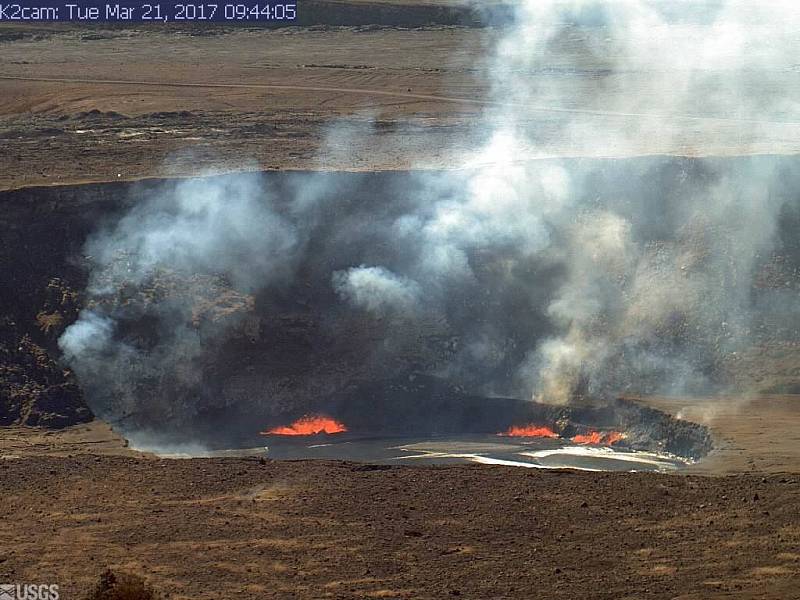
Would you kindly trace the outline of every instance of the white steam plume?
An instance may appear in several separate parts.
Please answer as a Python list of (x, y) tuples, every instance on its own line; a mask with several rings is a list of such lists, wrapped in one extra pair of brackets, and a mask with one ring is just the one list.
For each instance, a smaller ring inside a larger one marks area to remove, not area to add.
[[(181, 420), (196, 412), (205, 401), (198, 393), (208, 356), (213, 356), (217, 345), (233, 332), (247, 327), (253, 312), (252, 292), (274, 283), (288, 281), (300, 240), (296, 228), (273, 210), (269, 193), (259, 175), (235, 175), (194, 179), (159, 185), (155, 192), (148, 189), (123, 218), (92, 236), (85, 246), (93, 264), (87, 292), (88, 306), (58, 340), (62, 351), (87, 390), (96, 414), (116, 420), (140, 413), (159, 413), (163, 418)], [(156, 381), (164, 395), (150, 394), (144, 384)], [(149, 323), (146, 334), (139, 326), (133, 334), (127, 332), (133, 324)]]
[[(499, 43), (483, 65), (494, 102), (475, 126), (475, 139), (483, 139), (451, 172), (419, 172), (391, 185), (389, 175), (374, 175), (368, 195), (351, 174), (352, 190), (336, 174), (298, 175), (277, 199), (266, 185), (269, 178), (250, 175), (194, 180), (158, 190), (87, 244), (95, 263), (88, 292), (90, 306), (60, 340), (63, 350), (84, 384), (116, 390), (130, 401), (126, 411), (142, 410), (141, 387), (157, 388), (167, 366), (185, 394), (164, 400), (158, 410), (192, 412), (200, 403), (227, 401), (197, 396), (198, 382), (219, 344), (255, 312), (266, 312), (282, 289), (313, 303), (315, 281), (331, 294), (318, 302), (350, 313), (403, 314), (403, 325), (383, 331), (418, 343), (437, 322), (437, 359), (425, 367), (487, 393), (522, 395), (560, 404), (582, 396), (604, 398), (624, 392), (704, 392), (720, 388), (720, 368), (731, 354), (753, 346), (756, 327), (768, 309), (789, 324), (800, 314), (796, 295), (753, 291), (756, 272), (781, 242), (781, 213), (795, 198), (785, 189), (793, 180), (779, 161), (756, 157), (721, 162), (706, 155), (758, 155), (767, 139), (800, 134), (794, 79), (800, 48), (800, 10), (791, 2), (693, 2), (524, 0), (518, 3), (515, 23), (499, 32)], [(190, 282), (242, 310), (225, 310), (208, 299), (192, 303), (173, 288), (193, 289)], [(153, 320), (158, 334), (132, 345), (126, 323)], [(333, 132), (329, 148), (346, 148), (353, 128)], [(333, 325), (334, 340), (351, 335), (344, 325)], [(569, 157), (629, 157), (626, 163)], [(274, 393), (250, 401), (279, 404)], [(629, 158), (664, 153), (670, 158)], [(197, 272), (213, 279), (191, 280)], [(405, 342), (381, 348), (409, 348)], [(689, 161), (674, 156), (705, 156)]]
[(417, 310), (421, 291), (416, 282), (398, 276), (382, 267), (372, 267), (363, 266), (333, 273), (333, 286), (341, 297), (355, 306), (379, 314), (395, 311), (403, 313), (412, 313)]

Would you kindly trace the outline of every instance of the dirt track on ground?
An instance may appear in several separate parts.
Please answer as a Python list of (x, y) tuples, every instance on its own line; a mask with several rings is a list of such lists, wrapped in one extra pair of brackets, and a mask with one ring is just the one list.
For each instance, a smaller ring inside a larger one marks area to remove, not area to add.
[[(508, 104), (486, 100), (406, 93), (376, 89), (310, 86), (257, 84), (198, 82), (167, 82), (132, 80), (64, 78), (43, 78), (0, 75), (0, 79), (5, 80), (52, 83), (68, 83), (88, 85), (106, 85), (149, 86), (169, 88), (173, 87), (239, 89), (274, 90), (293, 92), (320, 92), (369, 96), (381, 96), (450, 103), (463, 103), (468, 104), (514, 106), (513, 104)], [(541, 110), (576, 112), (565, 109), (551, 108), (542, 108)]]
[(0, 74), (0, 80), (47, 83), (65, 83), (87, 85), (101, 85), (172, 88), (245, 89), (290, 92), (318, 92), (367, 96), (379, 96), (436, 102), (526, 109), (533, 112), (557, 113), (606, 117), (665, 119), (688, 121), (796, 126), (800, 122), (788, 121), (774, 121), (754, 119), (745, 119), (725, 116), (641, 113), (581, 109), (523, 103), (504, 102), (482, 99), (425, 94), (417, 94), (399, 91), (389, 91), (380, 89), (309, 86), (240, 83), (190, 82), (149, 81), (143, 80), (58, 78), (12, 76)]

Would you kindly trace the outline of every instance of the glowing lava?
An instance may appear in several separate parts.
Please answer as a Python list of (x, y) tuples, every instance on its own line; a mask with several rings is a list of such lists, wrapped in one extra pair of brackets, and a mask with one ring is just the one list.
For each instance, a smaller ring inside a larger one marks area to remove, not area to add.
[(611, 445), (616, 443), (624, 439), (625, 435), (619, 432), (608, 432), (605, 436), (603, 440), (605, 444)]
[(602, 433), (595, 431), (590, 431), (585, 434), (580, 434), (573, 437), (572, 441), (578, 444), (593, 445), (598, 445), (602, 444), (611, 445), (620, 441), (625, 437), (622, 433), (616, 432), (610, 432)]
[(593, 431), (585, 434), (580, 434), (573, 437), (573, 442), (580, 444), (590, 444), (594, 445), (602, 443), (602, 435), (598, 432)]
[(512, 426), (505, 432), (496, 434), (500, 436), (515, 437), (533, 437), (558, 438), (559, 435), (547, 427), (530, 424), (523, 426)]
[(302, 436), (318, 435), (322, 433), (329, 434), (336, 434), (346, 432), (347, 428), (344, 424), (326, 416), (320, 415), (306, 415), (288, 426), (274, 428), (260, 434), (263, 435)]

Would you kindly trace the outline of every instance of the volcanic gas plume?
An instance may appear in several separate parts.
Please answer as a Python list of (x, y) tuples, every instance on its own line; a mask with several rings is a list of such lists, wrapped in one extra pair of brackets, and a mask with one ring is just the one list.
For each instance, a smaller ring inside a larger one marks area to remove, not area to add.
[[(342, 409), (338, 399), (362, 382), (432, 375), (474, 394), (530, 399), (554, 404), (600, 402), (624, 393), (711, 393), (732, 385), (724, 366), (729, 357), (752, 347), (766, 322), (774, 335), (792, 328), (800, 313), (796, 296), (753, 287), (757, 273), (790, 243), (785, 217), (798, 212), (793, 170), (765, 157), (730, 159), (661, 157), (623, 161), (544, 158), (548, 139), (571, 140), (576, 156), (635, 156), (655, 137), (678, 155), (691, 154), (698, 135), (712, 148), (719, 128), (736, 127), (744, 151), (762, 127), (779, 127), (795, 100), (772, 83), (773, 74), (796, 67), (795, 39), (800, 14), (790, 2), (721, 2), (677, 11), (643, 0), (612, 2), (520, 1), (514, 25), (501, 29), (494, 52), (475, 68), (489, 80), (493, 104), (475, 124), (469, 152), (456, 152), (451, 171), (425, 169), (376, 181), (360, 175), (295, 174), (279, 186), (271, 175), (245, 174), (202, 178), (141, 188), (129, 210), (97, 231), (85, 245), (90, 273), (85, 310), (59, 341), (66, 360), (79, 377), (95, 412), (129, 430), (198, 428), (225, 420), (253, 427), (252, 413), (269, 420), (259, 426), (279, 427), (292, 415)], [(595, 85), (620, 90), (612, 105), (596, 105)], [(343, 147), (334, 126), (321, 154)], [(596, 432), (588, 439), (614, 443), (617, 434)], [(378, 409), (369, 415), (373, 430), (386, 425)], [(650, 81), (646, 89), (632, 85), (633, 73)]]

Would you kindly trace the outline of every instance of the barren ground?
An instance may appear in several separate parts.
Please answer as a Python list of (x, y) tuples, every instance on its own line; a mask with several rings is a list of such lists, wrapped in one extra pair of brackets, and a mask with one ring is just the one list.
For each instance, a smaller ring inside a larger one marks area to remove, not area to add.
[(545, 472), (474, 466), (376, 469), (344, 463), (263, 463), (253, 459), (151, 460), (83, 456), (2, 461), (0, 487), (5, 510), (0, 569), (4, 581), (60, 581), (65, 598), (80, 597), (106, 566), (143, 574), (153, 585), (176, 598), (230, 598), (242, 593), (261, 598), (533, 598), (796, 598), (800, 537), (795, 514), (800, 492), (797, 476), (744, 475), (721, 478)]
[[(193, 174), (199, 169), (402, 169), (410, 167), (451, 167), (464, 149), (474, 148), (485, 132), (478, 129), (476, 115), (505, 109), (488, 98), (493, 66), (487, 59), (496, 29), (435, 24), (399, 27), (318, 25), (280, 29), (143, 27), (138, 29), (0, 25), (0, 189), (31, 185)], [(753, 153), (797, 153), (800, 119), (792, 114), (746, 127), (726, 114), (650, 115), (647, 108), (658, 92), (650, 87), (651, 72), (613, 73), (605, 61), (585, 51), (586, 31), (566, 32), (551, 69), (527, 74), (542, 92), (525, 109), (535, 121), (539, 146), (533, 155), (624, 156), (645, 154), (730, 155)], [(586, 148), (563, 131), (566, 120), (576, 129), (594, 126), (601, 120), (605, 130), (641, 131), (639, 146)], [(791, 65), (777, 65), (775, 79), (784, 88), (800, 87), (800, 73)], [(620, 108), (635, 92), (640, 108), (632, 114)], [(558, 96), (575, 98), (565, 107), (548, 90), (558, 88)]]

